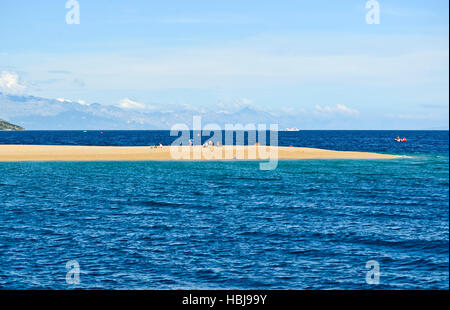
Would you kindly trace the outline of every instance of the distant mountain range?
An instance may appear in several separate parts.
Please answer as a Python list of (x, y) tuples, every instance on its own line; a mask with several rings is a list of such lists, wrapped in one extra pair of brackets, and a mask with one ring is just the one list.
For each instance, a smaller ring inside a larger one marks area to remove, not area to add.
[(25, 129), (21, 127), (10, 123), (0, 119), (0, 130), (23, 130)]
[(175, 124), (180, 123), (187, 124), (191, 129), (193, 116), (201, 116), (203, 126), (209, 123), (214, 123), (224, 127), (224, 124), (248, 123), (265, 124), (278, 123), (281, 129), (298, 126), (299, 116), (294, 113), (277, 114), (269, 111), (265, 111), (246, 104), (226, 106), (222, 105), (212, 105), (206, 108), (194, 108), (186, 106), (169, 106), (147, 109), (132, 109), (111, 105), (104, 105), (97, 103), (87, 104), (81, 101), (77, 102), (63, 99), (50, 99), (32, 96), (22, 96), (0, 93), (0, 118), (19, 124), (30, 130), (136, 130), (169, 129)]

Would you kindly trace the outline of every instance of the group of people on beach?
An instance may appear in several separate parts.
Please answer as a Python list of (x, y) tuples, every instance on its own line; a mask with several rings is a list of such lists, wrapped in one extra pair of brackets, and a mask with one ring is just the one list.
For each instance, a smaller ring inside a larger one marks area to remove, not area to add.
[(163, 144), (160, 142), (159, 144), (151, 146), (149, 147), (152, 149), (157, 148), (155, 149), (159, 148), (163, 148)]
[[(215, 144), (212, 140), (208, 140), (210, 141), (207, 141), (202, 145), (204, 148), (214, 146), (218, 146), (216, 147), (220, 146), (220, 142), (218, 140)], [(189, 139), (189, 146), (193, 146), (194, 144), (193, 145), (193, 140), (191, 139)]]
[[(219, 141), (218, 140), (215, 144), (213, 141), (209, 140), (202, 145), (204, 148), (208, 147), (215, 146), (219, 147), (221, 145)], [(150, 146), (151, 149), (154, 149), (163, 148), (163, 144), (161, 142), (156, 145)], [(191, 139), (189, 139), (189, 146), (193, 146), (193, 140)]]
[(209, 147), (216, 146), (220, 146), (220, 142), (218, 142), (214, 143), (214, 142), (210, 140), (206, 142), (203, 145), (204, 148)]

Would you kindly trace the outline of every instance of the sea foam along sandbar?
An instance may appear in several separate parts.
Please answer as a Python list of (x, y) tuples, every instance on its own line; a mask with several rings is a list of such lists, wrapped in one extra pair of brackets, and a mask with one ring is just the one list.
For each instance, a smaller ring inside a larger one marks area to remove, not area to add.
[[(167, 161), (174, 160), (168, 145), (161, 148), (141, 147), (87, 146), (47, 145), (0, 145), (0, 161), (6, 162), (23, 161)], [(276, 147), (277, 159), (390, 159), (399, 158), (399, 156), (386, 154), (362, 152), (336, 151), (312, 148), (294, 147)], [(236, 159), (249, 160), (253, 159), (262, 160), (269, 158), (260, 154), (269, 153), (269, 147), (259, 146), (264, 152), (256, 152), (256, 158), (251, 156), (251, 147), (247, 146), (242, 147), (243, 153), (237, 152), (238, 146), (232, 146), (210, 147), (206, 150), (201, 146), (189, 147), (185, 146), (190, 157), (189, 158), (195, 160), (207, 160), (203, 155), (201, 159), (194, 159), (194, 151), (201, 152), (214, 151), (218, 154), (222, 154), (220, 158), (215, 157), (213, 160), (231, 160)], [(233, 156), (225, 156), (227, 147), (231, 147)]]

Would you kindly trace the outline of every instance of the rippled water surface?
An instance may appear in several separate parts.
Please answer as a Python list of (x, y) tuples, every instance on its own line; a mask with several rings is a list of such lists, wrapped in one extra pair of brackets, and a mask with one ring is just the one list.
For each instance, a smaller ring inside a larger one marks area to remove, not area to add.
[[(424, 143), (433, 145), (432, 151), (420, 151), (412, 145), (421, 145), (420, 139), (401, 146), (392, 143), (388, 148), (405, 148), (396, 152), (415, 156), (393, 160), (305, 160), (281, 161), (275, 171), (259, 171), (257, 162), (134, 162), (0, 163), (0, 287), (11, 289), (69, 289), (74, 287), (66, 283), (66, 261), (77, 260), (82, 268), (78, 288), (121, 289), (170, 289), (174, 288), (253, 289), (449, 289), (449, 188), (448, 131), (434, 136), (428, 132), (420, 132), (415, 137), (426, 136)], [(369, 259), (379, 261), (381, 274), (378, 286), (366, 285), (366, 263)], [(371, 137), (359, 132), (356, 137), (347, 132), (339, 135), (339, 139), (357, 141), (363, 135), (369, 142)], [(372, 148), (381, 148), (380, 133), (373, 132)], [(300, 145), (300, 133), (288, 133)]]

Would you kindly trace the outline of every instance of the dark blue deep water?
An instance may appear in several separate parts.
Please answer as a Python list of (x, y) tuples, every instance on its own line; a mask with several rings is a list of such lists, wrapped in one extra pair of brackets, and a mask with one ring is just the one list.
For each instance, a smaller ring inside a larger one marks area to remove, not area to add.
[[(448, 154), (449, 146), (449, 131), (333, 131), (324, 131), (278, 132), (278, 145), (285, 146), (309, 147), (347, 151), (368, 151), (401, 154)], [(83, 145), (116, 146), (142, 146), (162, 144), (169, 145), (178, 137), (171, 137), (169, 131), (53, 131), (22, 131), (4, 132), (0, 131), (0, 144), (27, 144), (50, 145)], [(407, 137), (408, 143), (397, 143), (393, 140), (398, 136)], [(225, 144), (225, 133), (222, 133), (222, 144)], [(209, 140), (210, 136), (204, 136), (201, 141)], [(269, 133), (266, 140), (269, 141)], [(244, 141), (247, 142), (247, 134)]]
[[(301, 160), (281, 161), (275, 171), (261, 171), (257, 162), (71, 162), (0, 163), (0, 289), (341, 289), (449, 289), (449, 131), (306, 131), (280, 133), (279, 144), (345, 150), (362, 150), (409, 155), (404, 158), (392, 160)], [(132, 131), (78, 132), (27, 132), (0, 132), (0, 144), (150, 145), (160, 142), (167, 144), (172, 141), (167, 132)], [(80, 285), (66, 284), (66, 263), (70, 260), (77, 260), (81, 268)], [(380, 265), (380, 285), (366, 284), (366, 263), (375, 259)], [(392, 140), (398, 135), (408, 137), (408, 143), (400, 144)]]

